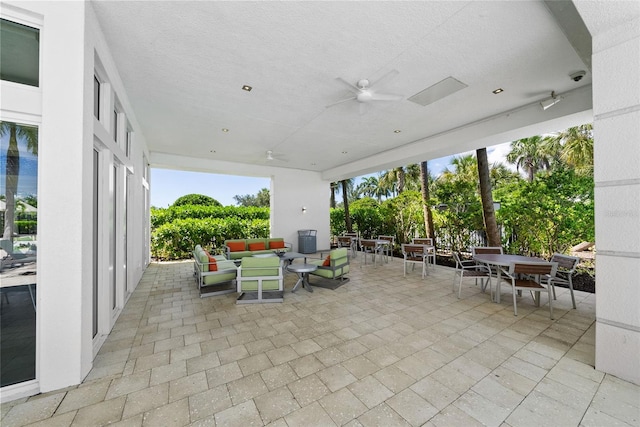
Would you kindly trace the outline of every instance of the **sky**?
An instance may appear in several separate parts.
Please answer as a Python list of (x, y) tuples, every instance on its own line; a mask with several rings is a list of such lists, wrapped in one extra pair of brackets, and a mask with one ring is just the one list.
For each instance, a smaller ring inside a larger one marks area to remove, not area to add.
[[(270, 178), (247, 177), (172, 170), (151, 168), (151, 205), (160, 208), (165, 208), (171, 205), (178, 198), (184, 195), (193, 193), (207, 195), (217, 200), (224, 206), (237, 205), (234, 196), (239, 195), (255, 195), (263, 188), (270, 189)], [(515, 171), (515, 166), (508, 165), (505, 160), (505, 156), (510, 150), (510, 142), (486, 148), (489, 163), (500, 162)], [(450, 166), (451, 159), (455, 156), (448, 156), (438, 159), (429, 160), (429, 168), (431, 173), (437, 176)], [(457, 156), (471, 154), (475, 152), (459, 153)], [(360, 181), (356, 179), (356, 185)]]

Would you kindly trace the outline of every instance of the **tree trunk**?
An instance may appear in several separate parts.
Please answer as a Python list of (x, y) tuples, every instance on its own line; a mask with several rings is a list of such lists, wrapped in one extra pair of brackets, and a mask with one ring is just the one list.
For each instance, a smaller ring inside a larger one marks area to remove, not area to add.
[(476, 150), (478, 171), (481, 198), (483, 209), (483, 215), (489, 246), (502, 246), (494, 210), (492, 194), (492, 190), (486, 148)]
[(427, 161), (420, 162), (420, 178), (421, 190), (423, 202), (423, 209), (425, 225), (426, 237), (433, 239), (435, 245), (435, 234), (432, 214), (431, 207), (429, 203), (430, 198), (428, 181), (429, 177), (428, 170), (428, 165)]
[(330, 206), (331, 208), (335, 208), (336, 204), (335, 195), (335, 191), (337, 184), (332, 182), (330, 185), (331, 194), (330, 201)]
[(397, 185), (398, 195), (402, 193), (404, 191), (405, 183), (405, 172), (403, 167), (397, 169), (397, 178), (398, 182)]
[(345, 223), (347, 231), (348, 232), (353, 233), (351, 220), (349, 212), (348, 194), (347, 189), (347, 184), (346, 180), (341, 180), (342, 186), (343, 200), (345, 219)]
[(17, 143), (17, 130), (15, 124), (10, 124), (10, 130), (9, 145), (7, 150), (6, 163), (6, 177), (5, 186), (6, 190), (5, 201), (5, 209), (4, 222), (3, 239), (7, 239), (13, 242), (15, 226), (15, 196), (17, 192), (18, 182), (20, 167), (20, 160), (19, 149)]

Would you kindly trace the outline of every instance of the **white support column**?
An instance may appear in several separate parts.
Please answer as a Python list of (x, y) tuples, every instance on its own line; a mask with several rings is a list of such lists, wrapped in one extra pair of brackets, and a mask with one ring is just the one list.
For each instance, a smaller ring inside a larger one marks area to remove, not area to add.
[(574, 2), (593, 37), (593, 79), (595, 183), (595, 211), (597, 258), (596, 287), (596, 368), (634, 383), (640, 383), (640, 249), (640, 2)]

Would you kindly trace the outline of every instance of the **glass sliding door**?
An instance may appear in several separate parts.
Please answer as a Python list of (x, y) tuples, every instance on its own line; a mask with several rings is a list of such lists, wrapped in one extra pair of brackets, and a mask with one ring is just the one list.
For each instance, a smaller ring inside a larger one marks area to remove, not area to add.
[(1, 387), (36, 379), (36, 370), (37, 260), (37, 247), (38, 191), (37, 186), (38, 164), (38, 127), (4, 121), (0, 125), (0, 222), (2, 233), (0, 244), (0, 383)]

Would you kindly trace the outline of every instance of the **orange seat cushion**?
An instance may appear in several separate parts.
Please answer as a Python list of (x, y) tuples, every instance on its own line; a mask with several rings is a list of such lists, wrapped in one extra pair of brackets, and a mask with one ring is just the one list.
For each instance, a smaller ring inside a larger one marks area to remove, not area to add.
[(330, 263), (330, 256), (327, 256), (322, 265), (323, 266), (328, 266), (332, 265)]
[(285, 248), (285, 242), (283, 241), (273, 241), (269, 243), (269, 248), (272, 249), (278, 249)]
[(216, 271), (218, 270), (217, 265), (217, 260), (212, 256), (205, 251), (209, 259), (209, 271)]

